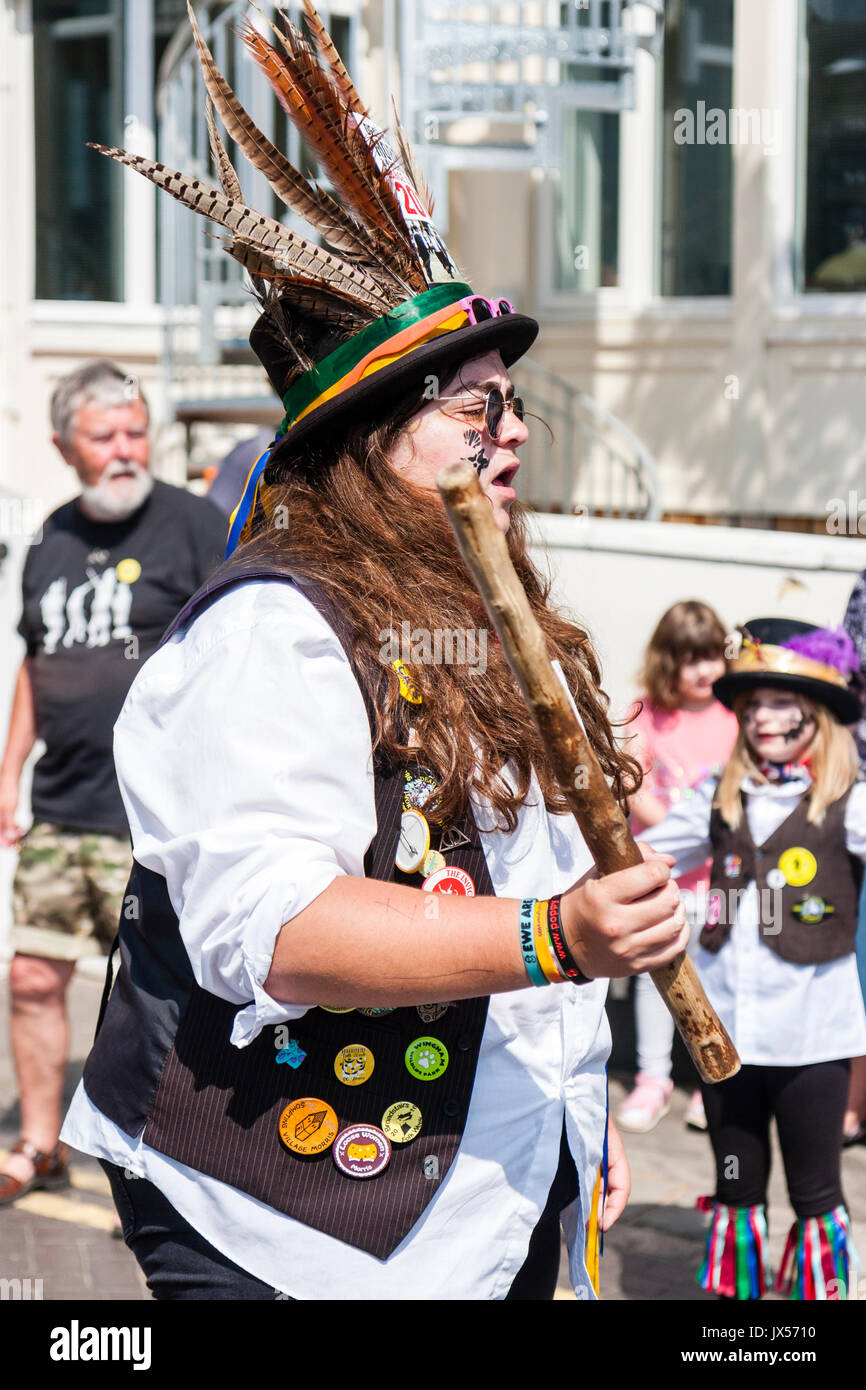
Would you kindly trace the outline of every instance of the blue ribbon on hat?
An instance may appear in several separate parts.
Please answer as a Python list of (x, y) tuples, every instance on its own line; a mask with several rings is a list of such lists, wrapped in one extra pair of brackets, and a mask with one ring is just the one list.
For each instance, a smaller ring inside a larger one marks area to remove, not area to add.
[(251, 516), (255, 507), (260, 479), (267, 465), (276, 441), (272, 441), (254, 464), (248, 476), (240, 501), (232, 514), (224, 559), (229, 559), (238, 544), (246, 522)]

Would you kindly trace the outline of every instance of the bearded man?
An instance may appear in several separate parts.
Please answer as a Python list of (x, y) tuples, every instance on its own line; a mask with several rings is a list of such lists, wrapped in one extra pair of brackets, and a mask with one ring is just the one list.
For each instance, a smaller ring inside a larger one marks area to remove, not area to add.
[[(226, 523), (216, 506), (154, 479), (150, 471), (149, 411), (137, 381), (111, 363), (91, 362), (60, 381), (51, 400), (53, 443), (81, 482), (80, 495), (48, 516), (41, 541), (30, 548), (23, 573), (23, 610), (19, 630), (26, 643), (0, 775), (0, 843), (22, 845), (15, 883), (14, 957), (10, 969), (12, 1050), (21, 1094), (21, 1137), (0, 1171), (0, 1206), (32, 1189), (67, 1185), (66, 1151), (58, 1142), (61, 1100), (68, 1043), (65, 997), (76, 959), (105, 952), (113, 939), (131, 862), (129, 835), (112, 756), (112, 728), (141, 663), (157, 648), (164, 629), (221, 558)], [(45, 751), (34, 769), (32, 792), (33, 825), (26, 837), (16, 820), (21, 772), (37, 737), (45, 741)]]

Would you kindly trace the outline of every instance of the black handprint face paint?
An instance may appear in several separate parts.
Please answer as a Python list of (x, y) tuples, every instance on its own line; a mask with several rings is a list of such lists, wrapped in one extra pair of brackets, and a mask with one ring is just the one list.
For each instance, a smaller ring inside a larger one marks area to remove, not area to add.
[(467, 449), (466, 457), (473, 466), (478, 476), (488, 466), (489, 462), (484, 451), (482, 437), (479, 431), (473, 428), (469, 428), (463, 431)]
[[(796, 701), (787, 701), (776, 704), (766, 704), (762, 699), (755, 699), (743, 711), (743, 724), (748, 732), (758, 732), (768, 737), (778, 737), (788, 741), (794, 741), (816, 722), (813, 717), (805, 712)], [(761, 721), (759, 713), (763, 710), (767, 710), (767, 717)]]
[(808, 708), (804, 709), (800, 701), (783, 691), (770, 689), (757, 691), (741, 714), (742, 723), (749, 745), (759, 757), (773, 763), (796, 761), (803, 756), (813, 740), (817, 727), (815, 716)]

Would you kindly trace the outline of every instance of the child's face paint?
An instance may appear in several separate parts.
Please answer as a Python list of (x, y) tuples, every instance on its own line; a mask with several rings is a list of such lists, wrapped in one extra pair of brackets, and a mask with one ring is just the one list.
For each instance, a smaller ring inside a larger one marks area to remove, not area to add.
[(742, 713), (742, 724), (749, 746), (759, 759), (781, 764), (799, 761), (806, 753), (814, 738), (817, 726), (813, 715), (805, 710), (797, 697), (785, 691), (762, 687), (756, 689)]

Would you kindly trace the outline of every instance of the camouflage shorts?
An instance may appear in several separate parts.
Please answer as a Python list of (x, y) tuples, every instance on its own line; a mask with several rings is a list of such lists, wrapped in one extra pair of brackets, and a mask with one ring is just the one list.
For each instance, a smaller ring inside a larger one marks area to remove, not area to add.
[(14, 917), (13, 940), (15, 952), (52, 959), (74, 961), (85, 955), (107, 954), (116, 931), (133, 857), (128, 836), (96, 832), (89, 833), (37, 821), (21, 843), (19, 861), (13, 884)]

